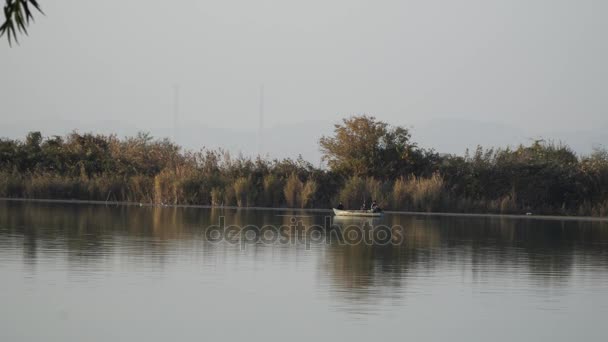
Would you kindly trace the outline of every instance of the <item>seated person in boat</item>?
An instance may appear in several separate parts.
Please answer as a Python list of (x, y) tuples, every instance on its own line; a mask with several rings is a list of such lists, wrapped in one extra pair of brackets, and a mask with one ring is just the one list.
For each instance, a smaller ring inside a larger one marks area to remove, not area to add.
[(381, 210), (376, 201), (374, 200), (371, 205), (370, 208), (372, 212), (381, 212)]
[(344, 210), (344, 206), (343, 206), (342, 202), (339, 202), (338, 206), (335, 208), (339, 210)]

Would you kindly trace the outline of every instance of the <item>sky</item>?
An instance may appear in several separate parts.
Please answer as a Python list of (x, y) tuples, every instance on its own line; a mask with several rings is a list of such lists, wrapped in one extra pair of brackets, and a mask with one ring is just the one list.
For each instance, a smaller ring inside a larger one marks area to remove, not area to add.
[[(444, 152), (460, 153), (475, 143), (487, 146), (524, 143), (542, 137), (571, 144), (580, 153), (588, 153), (593, 146), (608, 145), (608, 84), (608, 19), (608, 2), (600, 0), (443, 0), (388, 1), (348, 0), (192, 0), (146, 1), (39, 0), (46, 15), (38, 15), (18, 46), (9, 47), (6, 40), (0, 42), (0, 60), (4, 82), (0, 82), (0, 136), (15, 138), (35, 129), (46, 135), (63, 134), (73, 130), (128, 135), (147, 130), (154, 135), (172, 137), (187, 148), (224, 147), (234, 152), (256, 153), (260, 105), (260, 86), (264, 87), (264, 134), (261, 152), (273, 156), (295, 156), (301, 154), (315, 162), (319, 157), (317, 142), (319, 136), (331, 133), (332, 125), (344, 117), (366, 113), (389, 123), (409, 127), (419, 144)], [(179, 88), (177, 131), (174, 129), (175, 86)]]

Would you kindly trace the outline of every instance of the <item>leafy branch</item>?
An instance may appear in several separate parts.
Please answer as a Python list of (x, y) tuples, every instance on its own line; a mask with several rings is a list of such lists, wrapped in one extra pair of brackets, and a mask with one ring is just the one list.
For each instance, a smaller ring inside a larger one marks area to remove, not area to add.
[(28, 35), (27, 28), (30, 22), (34, 20), (32, 12), (34, 9), (41, 13), (43, 13), (38, 3), (38, 0), (5, 0), (5, 5), (3, 9), (5, 18), (4, 22), (0, 27), (0, 37), (6, 34), (8, 39), (9, 45), (12, 45), (13, 40), (18, 43), (17, 33)]

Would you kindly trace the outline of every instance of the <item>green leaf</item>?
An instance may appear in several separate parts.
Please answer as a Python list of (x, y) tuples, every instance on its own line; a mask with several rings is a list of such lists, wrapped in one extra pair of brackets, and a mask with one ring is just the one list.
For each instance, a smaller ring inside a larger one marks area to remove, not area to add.
[(13, 41), (18, 42), (17, 33), (28, 35), (27, 27), (30, 22), (34, 20), (33, 14), (30, 5), (32, 6), (41, 13), (44, 14), (37, 0), (5, 0), (5, 5), (3, 9), (5, 19), (0, 28), (0, 37), (6, 33), (8, 41), (11, 46)]

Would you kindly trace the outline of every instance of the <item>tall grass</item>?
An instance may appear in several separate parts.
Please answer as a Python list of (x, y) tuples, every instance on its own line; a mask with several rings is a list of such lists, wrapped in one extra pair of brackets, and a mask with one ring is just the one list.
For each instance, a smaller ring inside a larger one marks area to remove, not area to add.
[(500, 213), (505, 214), (510, 214), (518, 212), (517, 198), (516, 194), (514, 190), (512, 190), (511, 194), (506, 195), (499, 199), (499, 209)]
[(388, 208), (389, 204), (389, 197), (387, 194), (390, 183), (381, 181), (371, 177), (364, 178), (355, 176), (347, 179), (338, 196), (339, 201), (347, 208), (353, 209), (357, 209), (361, 207), (364, 202), (369, 209), (372, 201), (377, 201), (378, 205), (383, 208)]
[(45, 175), (33, 175), (25, 185), (25, 193), (26, 197), (31, 198), (56, 199), (83, 199), (78, 195), (84, 192), (80, 187), (80, 181), (75, 178), (70, 178), (53, 175), (43, 174)]
[(139, 202), (150, 203), (154, 202), (154, 182), (153, 178), (141, 175), (137, 175), (129, 178), (129, 195), (127, 200), (131, 202)]
[(304, 208), (312, 207), (314, 204), (314, 200), (317, 193), (318, 188), (318, 184), (315, 180), (309, 179), (304, 185), (301, 194), (301, 207)]
[(343, 204), (345, 208), (352, 209), (358, 209), (366, 199), (368, 197), (366, 191), (366, 183), (364, 179), (357, 176), (352, 177), (348, 178), (339, 193), (339, 201)]
[(376, 201), (378, 205), (382, 208), (388, 208), (390, 201), (390, 192), (391, 182), (384, 182), (369, 176), (366, 180), (366, 184), (365, 188), (367, 197), (370, 202), (367, 203), (368, 208), (372, 201)]
[(438, 174), (434, 174), (428, 178), (423, 178), (412, 176), (409, 178), (401, 178), (396, 181), (393, 187), (393, 191), (392, 208), (396, 210), (419, 211), (437, 211), (442, 209), (442, 202), (444, 194), (444, 179)]
[(231, 186), (227, 185), (224, 189), (223, 194), (223, 205), (228, 206), (235, 206), (237, 205), (237, 201), (236, 194), (234, 190)]
[(211, 191), (211, 205), (214, 206), (220, 206), (224, 205), (224, 193), (223, 188), (218, 187), (214, 187)]
[(175, 203), (177, 193), (175, 185), (176, 175), (174, 170), (169, 169), (165, 169), (155, 176), (155, 202), (161, 204), (171, 204)]
[(236, 179), (233, 185), (234, 195), (235, 193), (236, 202), (237, 206), (241, 207), (245, 207), (249, 206), (254, 205), (254, 190), (252, 186), (251, 179), (245, 177), (241, 177)]
[[(196, 172), (171, 168), (162, 171), (154, 177), (141, 175), (126, 177), (89, 176), (82, 174), (77, 177), (68, 177), (45, 173), (21, 175), (14, 172), (0, 171), (0, 197), (10, 197), (142, 202), (164, 204), (209, 204), (215, 206), (238, 206), (243, 207), (259, 205), (279, 207), (305, 208), (322, 207), (328, 204), (317, 202), (322, 192), (318, 182), (312, 179), (302, 182), (294, 172), (284, 182), (276, 175), (266, 175), (257, 187), (251, 176), (239, 177), (231, 183), (215, 182)], [(518, 214), (529, 212), (536, 214), (547, 214), (552, 213), (571, 214), (565, 203), (560, 210), (550, 207), (530, 207), (521, 204), (514, 189), (506, 195), (492, 199), (455, 196), (447, 191), (444, 179), (438, 173), (428, 177), (399, 178), (393, 184), (372, 178), (351, 177), (345, 180), (336, 197), (348, 208), (359, 208), (363, 201), (369, 206), (371, 200), (377, 200), (380, 206), (386, 209), (408, 211), (438, 211)], [(575, 214), (587, 216), (608, 216), (608, 199), (599, 202), (587, 201), (579, 205)]]
[(303, 184), (302, 182), (295, 173), (292, 173), (287, 180), (284, 187), (284, 194), (287, 206), (291, 208), (295, 208), (300, 207), (301, 203), (301, 193), (303, 188)]
[[(41, 133), (32, 133), (23, 140), (0, 139), (0, 197), (11, 197), (143, 202), (149, 203), (290, 207), (298, 208), (327, 207), (340, 200), (347, 208), (359, 208), (364, 201), (369, 206), (373, 199), (383, 208), (396, 210), (511, 213), (521, 213), (608, 216), (608, 151), (599, 150), (588, 156), (578, 157), (566, 147), (536, 143), (511, 149), (484, 150), (480, 148), (471, 156), (442, 156), (432, 153), (412, 156), (412, 163), (420, 162), (423, 168), (405, 163), (391, 164), (392, 157), (386, 156), (387, 160), (373, 162), (373, 168), (383, 172), (359, 174), (377, 177), (349, 176), (354, 173), (341, 169), (328, 170), (317, 168), (301, 159), (270, 160), (266, 159), (234, 158), (222, 150), (184, 151), (166, 139), (155, 140), (145, 134), (123, 139), (112, 136), (73, 133), (65, 137), (42, 138)], [(411, 173), (411, 177), (400, 177)]]
[(583, 216), (587, 216), (608, 217), (608, 200), (599, 203), (595, 203), (585, 202), (579, 206), (578, 213), (576, 214)]
[(24, 190), (25, 189), (24, 180), (22, 176), (15, 172), (0, 172), (0, 197), (25, 197)]
[(281, 205), (282, 201), (283, 185), (279, 178), (273, 174), (269, 174), (264, 177), (263, 182), (263, 205), (270, 207), (277, 207)]

